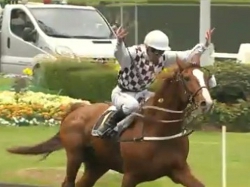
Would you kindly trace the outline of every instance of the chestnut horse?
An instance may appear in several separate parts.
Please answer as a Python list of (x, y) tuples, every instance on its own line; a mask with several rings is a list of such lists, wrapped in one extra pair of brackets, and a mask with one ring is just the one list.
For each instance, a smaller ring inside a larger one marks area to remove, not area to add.
[[(188, 187), (205, 187), (192, 173), (187, 162), (189, 150), (189, 142), (188, 135), (193, 132), (182, 127), (185, 119), (185, 112), (188, 104), (194, 106), (204, 113), (209, 111), (213, 103), (208, 90), (207, 83), (209, 77), (202, 72), (201, 67), (184, 64), (183, 62), (177, 61), (178, 66), (170, 74), (165, 76), (161, 85), (154, 95), (143, 104), (129, 127), (121, 133), (120, 138), (118, 142), (111, 138), (100, 138), (91, 135), (93, 127), (104, 112), (110, 105), (106, 103), (85, 104), (73, 104), (70, 110), (62, 121), (59, 132), (49, 140), (33, 146), (11, 148), (7, 151), (14, 154), (33, 155), (43, 154), (47, 156), (53, 152), (64, 148), (66, 151), (67, 161), (66, 176), (62, 186), (65, 187), (93, 187), (97, 180), (110, 169), (122, 173), (123, 177), (121, 187), (135, 187), (140, 183), (147, 181), (152, 181), (164, 176), (168, 176), (173, 182)], [(77, 173), (82, 163), (85, 165), (85, 170), (81, 178), (75, 183)]]

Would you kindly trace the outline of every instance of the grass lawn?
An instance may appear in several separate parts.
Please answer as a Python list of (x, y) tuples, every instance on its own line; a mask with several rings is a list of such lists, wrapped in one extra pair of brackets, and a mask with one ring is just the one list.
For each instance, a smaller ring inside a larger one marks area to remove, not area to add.
[[(39, 142), (48, 138), (58, 131), (56, 127), (0, 127), (0, 182), (14, 182), (45, 185), (55, 186), (59, 186), (64, 176), (63, 168), (65, 163), (65, 158), (64, 151), (60, 151), (53, 154), (44, 161), (42, 162), (38, 162), (40, 157), (36, 156), (30, 157), (27, 156), (11, 155), (6, 152), (4, 148), (15, 145), (28, 145)], [(217, 187), (221, 187), (221, 137), (220, 133), (210, 132), (195, 132), (190, 138), (191, 144), (191, 148), (189, 156), (189, 162), (195, 174), (208, 186)], [(227, 175), (228, 173), (227, 187), (245, 187), (250, 186), (249, 170), (250, 166), (250, 153), (249, 149), (250, 141), (250, 134), (227, 133)], [(121, 176), (113, 173), (108, 173), (96, 184), (96, 187), (101, 187), (105, 186), (112, 187), (120, 186)], [(161, 187), (170, 187), (179, 186), (174, 184), (167, 178), (163, 178), (153, 182), (140, 185), (140, 187), (152, 187), (156, 186)]]

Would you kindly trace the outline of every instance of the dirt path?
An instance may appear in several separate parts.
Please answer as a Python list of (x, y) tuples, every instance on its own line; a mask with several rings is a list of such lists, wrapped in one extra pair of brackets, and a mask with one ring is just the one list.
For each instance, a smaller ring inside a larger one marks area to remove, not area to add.
[[(23, 177), (29, 179), (40, 179), (42, 178), (43, 180), (52, 184), (52, 183), (59, 184), (64, 180), (65, 172), (65, 168), (63, 167), (47, 167), (43, 168), (27, 168), (18, 170), (15, 174), (15, 175), (19, 177)], [(48, 186), (44, 186), (38, 185), (40, 186), (30, 185), (20, 184), (2, 183), (0, 181), (0, 187), (50, 187)], [(77, 179), (79, 179), (80, 178), (84, 169), (82, 169), (78, 172)], [(115, 174), (117, 172), (108, 172), (111, 174)]]
[(45, 187), (43, 186), (36, 186), (32, 185), (18, 184), (4, 183), (0, 183), (0, 187)]

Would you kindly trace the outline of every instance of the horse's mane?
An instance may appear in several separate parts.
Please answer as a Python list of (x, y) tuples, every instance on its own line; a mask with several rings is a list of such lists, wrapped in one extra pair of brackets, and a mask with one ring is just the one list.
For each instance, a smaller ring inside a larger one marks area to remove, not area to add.
[[(169, 71), (165, 72), (159, 73), (161, 74), (156, 77), (159, 79), (163, 79), (168, 81), (174, 79), (178, 72), (179, 74), (180, 70), (180, 69), (178, 65), (176, 64), (174, 64), (170, 66), (166, 69)], [(185, 67), (183, 68), (186, 69), (194, 67), (200, 68), (200, 65), (193, 64), (189, 63), (184, 64)]]
[(157, 78), (158, 79), (169, 81), (175, 78), (176, 74), (179, 72), (179, 68), (178, 65), (174, 64), (175, 65), (172, 65), (167, 68), (167, 72), (163, 72), (158, 75)]

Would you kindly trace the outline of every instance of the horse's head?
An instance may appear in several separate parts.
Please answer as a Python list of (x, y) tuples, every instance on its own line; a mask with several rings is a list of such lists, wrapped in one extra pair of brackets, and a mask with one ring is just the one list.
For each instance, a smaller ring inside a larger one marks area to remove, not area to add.
[(195, 106), (200, 109), (200, 111), (204, 113), (210, 111), (211, 107), (212, 109), (213, 102), (208, 89), (208, 83), (210, 76), (211, 75), (207, 75), (201, 70), (203, 69), (199, 65), (195, 65), (184, 63), (177, 59), (177, 66), (174, 70), (172, 75), (165, 79), (163, 83), (162, 91), (161, 91), (163, 99), (164, 98), (168, 98), (170, 90), (170, 85), (176, 85), (175, 89), (173, 91), (172, 89), (173, 95), (174, 97), (171, 99), (177, 99), (179, 98), (184, 105), (191, 104)]

